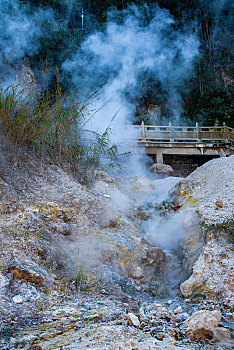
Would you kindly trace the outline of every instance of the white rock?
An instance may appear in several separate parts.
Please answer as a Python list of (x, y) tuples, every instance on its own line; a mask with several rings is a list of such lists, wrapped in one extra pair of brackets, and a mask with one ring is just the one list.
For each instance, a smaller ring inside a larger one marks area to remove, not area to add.
[(13, 302), (16, 304), (22, 304), (24, 301), (23, 297), (21, 295), (17, 295), (13, 297)]
[(185, 319), (187, 319), (191, 316), (186, 312), (185, 312), (182, 314)]
[(150, 169), (151, 171), (164, 174), (172, 175), (174, 174), (174, 170), (173, 169), (170, 165), (160, 163), (156, 163), (152, 165)]
[(132, 313), (128, 313), (130, 314), (127, 314), (127, 321), (128, 325), (132, 326), (137, 327), (140, 325), (140, 322), (137, 316)]
[(191, 329), (200, 328), (204, 328), (217, 327), (221, 319), (222, 315), (220, 311), (218, 310), (211, 311), (205, 310), (201, 310), (196, 312), (187, 320), (186, 319), (185, 327)]
[(182, 313), (182, 311), (183, 311), (181, 306), (178, 306), (174, 311), (175, 314)]

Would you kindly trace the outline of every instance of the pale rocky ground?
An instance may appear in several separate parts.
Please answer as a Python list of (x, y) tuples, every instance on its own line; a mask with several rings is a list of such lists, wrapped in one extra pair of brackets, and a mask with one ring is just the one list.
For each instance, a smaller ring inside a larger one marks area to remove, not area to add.
[[(226, 158), (215, 159), (203, 165), (178, 184), (173, 190), (174, 198), (174, 205), (179, 206), (183, 205), (180, 210), (185, 216), (187, 212), (195, 211), (199, 216), (202, 228), (202, 232), (192, 232), (185, 237), (183, 243), (183, 249), (191, 261), (191, 254), (199, 257), (193, 267), (193, 272), (190, 278), (181, 285), (181, 290), (185, 297), (190, 297), (196, 294), (200, 294), (204, 293), (222, 299), (226, 305), (233, 310), (234, 306), (234, 265), (233, 244), (228, 242), (225, 233), (227, 226), (233, 232), (234, 189), (234, 188), (234, 156)], [(195, 248), (204, 245), (200, 256)], [(215, 204), (219, 199), (223, 202), (222, 208)]]
[[(150, 180), (145, 176), (127, 179), (110, 177), (101, 171), (96, 173), (93, 186), (88, 189), (76, 181), (73, 177), (57, 167), (49, 166), (38, 171), (38, 164), (32, 164), (34, 170), (21, 181), (22, 173), (17, 174), (17, 180), (3, 177), (0, 184), (1, 190), (0, 292), (1, 326), (1, 349), (28, 349), (31, 344), (38, 344), (43, 349), (147, 349), (202, 349), (203, 345), (190, 339), (184, 322), (197, 310), (221, 310), (224, 318), (216, 322), (216, 328), (230, 323), (232, 299), (230, 258), (233, 252), (230, 244), (226, 242), (225, 234), (214, 238), (211, 230), (208, 236), (194, 224), (194, 220), (209, 224), (215, 221), (217, 212), (220, 221), (230, 217), (233, 197), (231, 192), (233, 177), (233, 157), (209, 162), (182, 181), (172, 191), (174, 195), (174, 208), (181, 206), (175, 213), (189, 218), (183, 222), (185, 236), (180, 237), (183, 252), (184, 278), (188, 278), (194, 261), (193, 275), (181, 285), (182, 292), (187, 300), (183, 300), (179, 291), (173, 292), (166, 277), (169, 269), (178, 269), (179, 263), (173, 261), (169, 252), (150, 245), (148, 240), (152, 234), (142, 239), (142, 222), (150, 222), (152, 216), (158, 219), (160, 213), (170, 216), (170, 203), (161, 203), (167, 196), (167, 192), (181, 179), (173, 178)], [(227, 328), (213, 332), (208, 324), (204, 332), (199, 328), (193, 332), (203, 334), (216, 342), (210, 349), (231, 349), (230, 333)], [(215, 201), (221, 198), (224, 203), (223, 208), (216, 210)], [(136, 316), (139, 322), (131, 324), (129, 312)]]

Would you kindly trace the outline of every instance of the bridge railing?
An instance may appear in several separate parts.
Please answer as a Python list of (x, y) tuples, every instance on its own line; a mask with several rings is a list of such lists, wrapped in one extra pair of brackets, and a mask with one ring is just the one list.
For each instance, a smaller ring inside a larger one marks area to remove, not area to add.
[(230, 143), (234, 142), (234, 129), (226, 126), (224, 122), (223, 126), (213, 127), (199, 127), (197, 123), (195, 127), (181, 126), (158, 126), (146, 125), (142, 122), (141, 126), (128, 126), (132, 131), (132, 135), (134, 139), (138, 139), (143, 141), (164, 142), (221, 142)]

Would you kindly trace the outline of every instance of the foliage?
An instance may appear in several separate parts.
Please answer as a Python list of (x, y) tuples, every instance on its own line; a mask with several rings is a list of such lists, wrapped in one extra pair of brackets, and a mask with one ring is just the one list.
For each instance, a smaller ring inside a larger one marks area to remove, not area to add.
[[(123, 10), (130, 4), (141, 6), (149, 5), (155, 7), (157, 3), (162, 8), (167, 8), (176, 20), (174, 26), (183, 30), (196, 31), (200, 38), (200, 54), (192, 78), (187, 81), (185, 90), (181, 91), (184, 101), (184, 117), (203, 124), (214, 125), (220, 125), (224, 122), (230, 126), (234, 126), (233, 115), (233, 69), (232, 65), (233, 59), (232, 54), (233, 41), (232, 30), (233, 24), (232, 11), (233, 5), (230, 0), (219, 1), (187, 0), (183, 1), (177, 0), (159, 0), (155, 2), (147, 0), (53, 0), (49, 2), (45, 0), (20, 0), (22, 6), (26, 6), (28, 11), (32, 11), (36, 8), (53, 8), (53, 16), (42, 21), (40, 30), (42, 34), (39, 51), (30, 58), (30, 65), (35, 73), (37, 82), (42, 84), (41, 73), (47, 62), (53, 72), (56, 66), (60, 69), (64, 61), (72, 56), (81, 45), (86, 36), (91, 32), (102, 29), (107, 19), (107, 12), (111, 9)], [(136, 121), (143, 119), (147, 122), (147, 111), (151, 105), (157, 105), (162, 112), (160, 117), (167, 116), (167, 110), (165, 104), (165, 93), (154, 77), (146, 74), (142, 83), (142, 93), (136, 101)], [(85, 30), (81, 31), (81, 8), (85, 8)], [(69, 89), (69, 77), (63, 77), (63, 89)], [(53, 77), (50, 81), (50, 88), (55, 89), (56, 81)]]
[(48, 157), (57, 163), (67, 162), (74, 166), (78, 164), (90, 167), (97, 167), (104, 163), (111, 165), (116, 161), (116, 155), (117, 147), (114, 145), (110, 145), (109, 136), (110, 131), (108, 128), (102, 135), (90, 131), (93, 137), (89, 137), (87, 132), (84, 127), (87, 118), (92, 118), (89, 107), (97, 93), (83, 95), (80, 91), (68, 94), (63, 94), (59, 83), (55, 91), (45, 91), (40, 94), (36, 94), (33, 87), (30, 86), (24, 89), (20, 86), (16, 87), (11, 86), (6, 89), (0, 88), (0, 124), (2, 132), (6, 135), (8, 139), (16, 145), (28, 149), (32, 149), (39, 154)]

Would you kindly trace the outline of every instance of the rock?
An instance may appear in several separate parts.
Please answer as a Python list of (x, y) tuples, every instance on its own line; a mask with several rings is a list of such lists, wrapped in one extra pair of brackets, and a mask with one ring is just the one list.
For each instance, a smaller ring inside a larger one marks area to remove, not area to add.
[(0, 271), (0, 293), (4, 293), (5, 288), (6, 288), (9, 283), (9, 280), (5, 277), (7, 276), (4, 276)]
[(18, 343), (17, 339), (12, 337), (11, 339), (10, 337), (9, 344), (12, 348), (16, 348), (16, 347)]
[(186, 332), (186, 336), (192, 341), (209, 340), (215, 341), (217, 342), (226, 339), (230, 339), (231, 335), (229, 330), (222, 327), (218, 327), (218, 325), (222, 316), (221, 312), (218, 310), (211, 311), (205, 310), (201, 310), (194, 313), (185, 323)]
[(215, 202), (216, 206), (216, 207), (221, 208), (223, 208), (223, 201), (220, 199), (219, 199)]
[(96, 177), (96, 178), (108, 183), (113, 183), (113, 180), (105, 171), (101, 170), (96, 170), (94, 173)]
[(65, 236), (70, 236), (71, 234), (72, 233), (70, 224), (66, 223), (60, 223), (62, 224), (57, 224), (56, 227), (56, 231), (60, 234), (64, 235)]
[(217, 327), (221, 319), (222, 315), (222, 313), (218, 310), (211, 311), (207, 310), (202, 310), (195, 312), (187, 321), (186, 319), (185, 326), (187, 328), (193, 329), (200, 328), (206, 328)]
[(165, 307), (164, 307), (160, 304), (155, 303), (149, 306), (149, 311), (151, 311), (155, 310), (159, 312), (165, 312), (167, 311)]
[(128, 325), (136, 327), (139, 327), (140, 326), (140, 322), (137, 316), (132, 313), (128, 313), (130, 314), (127, 314), (127, 321)]
[(169, 165), (164, 164), (160, 163), (156, 163), (152, 165), (150, 169), (151, 171), (163, 174), (172, 175), (174, 174), (174, 172), (173, 168)]
[(182, 294), (186, 297), (202, 296), (211, 297), (222, 298), (227, 306), (231, 308), (234, 303), (234, 293), (232, 285), (234, 260), (233, 252), (231, 243), (219, 240), (211, 240), (203, 250), (193, 267), (193, 272), (189, 279), (182, 283), (180, 287)]
[(24, 302), (24, 298), (20, 295), (17, 295), (13, 297), (13, 302), (16, 304), (22, 304)]
[(156, 282), (152, 284), (150, 284), (148, 289), (150, 294), (154, 297), (166, 298), (169, 297), (170, 293), (168, 288), (160, 283), (161, 282)]
[(143, 262), (147, 265), (150, 265), (151, 267), (158, 268), (161, 272), (165, 270), (167, 260), (166, 255), (163, 251), (162, 249), (148, 246), (146, 249), (146, 256), (142, 257)]
[(189, 318), (191, 316), (186, 312), (185, 311), (182, 315), (184, 319), (185, 320)]
[(231, 333), (229, 329), (222, 327), (218, 327), (214, 329), (214, 333), (213, 338), (214, 336), (214, 342), (221, 342), (226, 341), (231, 338)]
[(48, 340), (50, 337), (51, 336), (47, 333), (43, 333), (40, 337), (40, 340)]
[[(156, 339), (160, 340), (161, 342), (165, 337), (165, 333), (161, 332), (157, 332), (155, 335)], [(152, 335), (152, 332), (151, 333)]]
[(10, 261), (6, 269), (6, 273), (11, 273), (14, 279), (29, 282), (37, 285), (41, 287), (51, 287), (53, 283), (52, 280), (46, 270), (45, 270), (39, 266), (34, 262), (29, 260), (25, 262), (16, 257), (13, 257)]
[(182, 313), (182, 311), (183, 311), (181, 306), (180, 306), (178, 307), (174, 310), (175, 315), (176, 314)]
[(21, 338), (18, 340), (18, 344), (20, 344), (25, 345), (30, 344), (36, 340), (37, 338), (37, 336), (33, 335), (27, 335), (29, 336), (25, 336)]
[(133, 264), (129, 264), (127, 267), (128, 276), (131, 278), (136, 279), (140, 279), (144, 277), (143, 269), (139, 266), (136, 265), (132, 263)]

